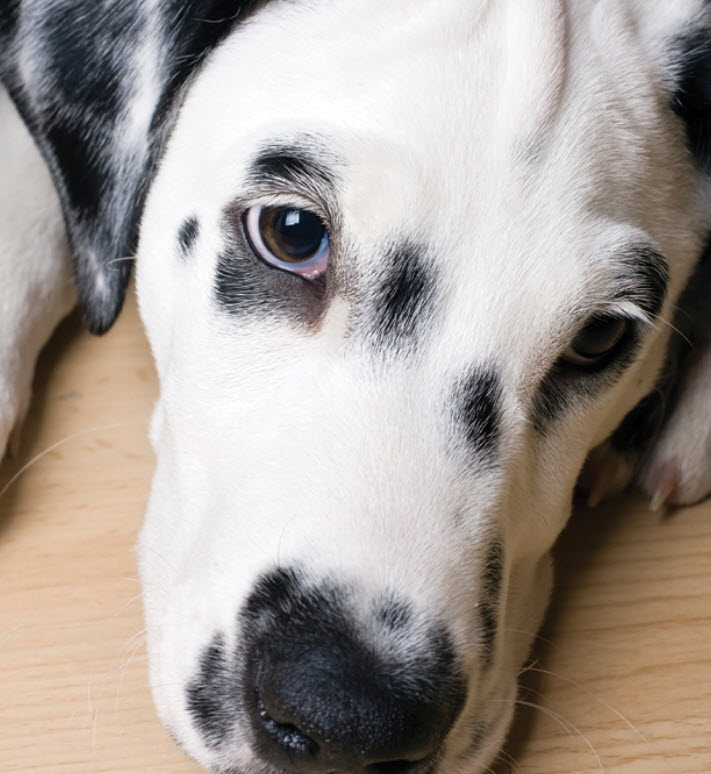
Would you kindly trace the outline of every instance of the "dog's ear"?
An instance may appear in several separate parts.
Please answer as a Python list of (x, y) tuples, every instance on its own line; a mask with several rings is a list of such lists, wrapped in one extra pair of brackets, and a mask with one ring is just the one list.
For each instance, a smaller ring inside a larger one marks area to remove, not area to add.
[(111, 326), (121, 309), (131, 269), (130, 257), (136, 246), (137, 228), (147, 189), (179, 102), (182, 89), (216, 44), (237, 24), (266, 0), (159, 0), (149, 3), (133, 0), (0, 0), (0, 75), (47, 162), (60, 197), (74, 257), (74, 273), (86, 323), (91, 331), (101, 334)]
[(702, 14), (681, 33), (675, 36), (672, 42), (670, 55), (674, 84), (671, 105), (676, 114), (682, 118), (686, 127), (688, 145), (704, 171), (711, 175), (711, 3), (705, 1), (703, 5)]

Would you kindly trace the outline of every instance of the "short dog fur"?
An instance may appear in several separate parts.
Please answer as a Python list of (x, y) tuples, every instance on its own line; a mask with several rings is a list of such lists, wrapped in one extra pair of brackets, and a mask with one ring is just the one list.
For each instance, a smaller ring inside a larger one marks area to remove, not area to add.
[[(105, 332), (119, 313), (134, 262), (140, 307), (162, 385), (150, 431), (158, 463), (139, 547), (152, 686), (159, 715), (179, 744), (205, 767), (224, 773), (469, 774), (486, 771), (502, 744), (513, 714), (517, 676), (545, 610), (551, 583), (550, 549), (566, 522), (578, 477), (594, 500), (635, 480), (658, 503), (693, 503), (711, 490), (711, 433), (707, 247), (711, 230), (711, 3), (704, 0), (154, 0), (1, 0), (0, 16), (0, 171), (0, 453), (15, 440), (27, 408), (36, 354), (77, 297), (90, 330)], [(263, 249), (264, 217), (324, 230), (316, 251), (290, 263)]]

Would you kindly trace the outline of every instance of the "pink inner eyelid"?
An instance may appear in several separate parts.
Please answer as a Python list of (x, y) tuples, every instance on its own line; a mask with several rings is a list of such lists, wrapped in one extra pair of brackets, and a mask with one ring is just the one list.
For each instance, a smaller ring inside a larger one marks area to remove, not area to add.
[[(260, 232), (259, 223), (261, 213), (265, 205), (253, 205), (246, 213), (246, 225), (248, 236), (260, 258), (270, 265), (309, 280), (314, 280), (326, 272), (330, 256), (330, 246), (323, 250), (323, 244), (312, 258), (299, 263), (291, 263), (285, 262), (276, 257), (266, 246)], [(328, 234), (323, 239), (328, 240)]]

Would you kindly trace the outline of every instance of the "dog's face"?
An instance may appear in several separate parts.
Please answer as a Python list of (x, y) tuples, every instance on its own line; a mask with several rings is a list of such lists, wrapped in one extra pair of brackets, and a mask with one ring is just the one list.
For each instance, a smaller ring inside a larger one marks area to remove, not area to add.
[[(162, 382), (152, 428), (158, 466), (139, 548), (153, 690), (161, 717), (181, 745), (208, 768), (237, 774), (484, 772), (502, 743), (513, 713), (517, 676), (547, 605), (551, 581), (549, 550), (568, 518), (573, 489), (586, 456), (654, 389), (666, 359), (675, 305), (702, 252), (711, 218), (702, 175), (687, 148), (708, 128), (694, 113), (686, 67), (708, 54), (703, 2), (500, 3), (339, 1), (234, 3), (234, 15), (249, 21), (232, 29), (223, 3), (184, 2), (182, 15), (166, 0), (115, 25), (124, 42), (143, 36), (105, 65), (116, 121), (76, 107), (101, 91), (96, 69), (66, 55), (53, 70), (38, 65), (50, 31), (33, 32), (43, 8), (28, 0), (0, 13), (0, 42), (11, 55), (0, 69), (47, 156), (65, 205), (85, 313), (93, 330), (104, 330), (119, 309), (126, 264), (108, 272), (96, 255), (124, 256), (130, 245), (125, 226), (140, 209), (151, 167), (161, 158), (142, 216), (137, 262), (140, 305)], [(83, 19), (102, 41), (104, 11)], [(206, 62), (191, 81), (192, 62)]]
[(422, 3), (406, 20), (389, 4), (338, 3), (273, 4), (217, 51), (188, 93), (147, 204), (138, 255), (138, 296), (163, 385), (152, 428), (159, 463), (140, 547), (153, 687), (161, 716), (188, 751), (206, 765), (233, 771), (483, 771), (502, 742), (512, 714), (517, 674), (545, 609), (550, 587), (549, 549), (568, 518), (573, 487), (586, 456), (652, 388), (665, 358), (672, 307), (700, 254), (709, 219), (679, 121), (663, 100), (649, 56), (612, 5), (559, 18), (549, 10)]

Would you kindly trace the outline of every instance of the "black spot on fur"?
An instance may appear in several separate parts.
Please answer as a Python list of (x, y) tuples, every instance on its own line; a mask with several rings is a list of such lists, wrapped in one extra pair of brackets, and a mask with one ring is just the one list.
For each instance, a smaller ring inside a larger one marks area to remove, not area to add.
[(232, 674), (228, 657), (225, 651), (225, 639), (219, 633), (201, 655), (198, 673), (187, 688), (187, 702), (188, 710), (194, 723), (201, 733), (207, 745), (214, 747), (224, 742), (236, 719), (233, 697)]
[(187, 257), (191, 252), (199, 235), (199, 222), (196, 217), (192, 216), (186, 219), (181, 226), (178, 233), (178, 241), (182, 254)]
[(398, 600), (394, 599), (389, 599), (382, 604), (377, 614), (378, 619), (386, 628), (392, 631), (397, 631), (407, 628), (412, 619), (412, 611), (409, 605)]
[(481, 749), (486, 737), (487, 726), (485, 722), (476, 719), (471, 725), (468, 735), (470, 740), (465, 753), (464, 752), (464, 757), (470, 757), (476, 755)]
[(675, 66), (680, 70), (676, 88), (671, 100), (672, 109), (683, 119), (685, 123), (689, 148), (706, 171), (711, 172), (711, 28), (696, 30), (677, 38), (673, 44)]
[(504, 567), (504, 552), (503, 545), (497, 541), (491, 548), (487, 557), (483, 581), (484, 581), (484, 592), (487, 599), (498, 601), (500, 596)]
[(402, 244), (391, 251), (385, 262), (386, 270), (383, 279), (375, 297), (372, 334), (377, 347), (387, 349), (411, 348), (414, 344), (419, 330), (431, 313), (431, 307), (435, 293), (435, 278), (423, 259), (423, 249), (411, 244)]
[(501, 389), (497, 375), (493, 369), (474, 369), (455, 389), (456, 401), (455, 417), (457, 424), (463, 427), (469, 449), (477, 455), (492, 459), (495, 455), (499, 436)]
[(498, 615), (504, 567), (504, 552), (503, 545), (497, 541), (492, 546), (487, 557), (482, 580), (482, 598), (480, 604), (479, 615), (480, 637), (485, 667), (490, 664), (495, 651), (495, 643), (498, 626)]
[[(240, 615), (244, 656), (243, 700), (251, 719), (256, 748), (262, 757), (281, 768), (310, 767), (315, 748), (336, 768), (345, 770), (343, 758), (355, 761), (365, 751), (390, 750), (401, 745), (406, 751), (419, 744), (437, 748), (464, 702), (464, 687), (451, 639), (441, 626), (433, 625), (416, 634), (409, 649), (394, 645), (383, 649), (369, 640), (352, 611), (350, 589), (328, 582), (310, 583), (295, 569), (278, 569), (260, 578), (246, 602)], [(390, 620), (394, 635), (410, 616), (403, 605), (389, 601), (373, 611), (380, 621)], [(420, 765), (412, 764), (402, 771), (425, 773), (432, 767), (432, 758)]]

